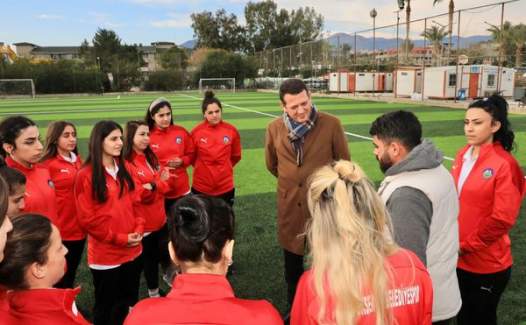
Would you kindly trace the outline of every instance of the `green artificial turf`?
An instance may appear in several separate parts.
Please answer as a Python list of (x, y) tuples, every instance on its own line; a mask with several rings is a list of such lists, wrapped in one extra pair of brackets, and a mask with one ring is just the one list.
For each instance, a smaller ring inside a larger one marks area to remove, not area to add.
[[(227, 93), (218, 94), (224, 105), (224, 119), (237, 127), (240, 131), (243, 148), (243, 158), (235, 169), (236, 193), (236, 241), (234, 257), (237, 273), (230, 279), (238, 296), (245, 298), (267, 299), (275, 305), (281, 312), (285, 311), (286, 292), (283, 277), (282, 255), (276, 237), (275, 178), (265, 169), (264, 156), (264, 141), (265, 127), (273, 118), (255, 112), (276, 115), (281, 114), (277, 94), (240, 92), (235, 94)], [(48, 123), (60, 119), (71, 121), (78, 127), (80, 152), (86, 157), (89, 134), (93, 125), (100, 119), (112, 119), (122, 124), (131, 119), (143, 119), (148, 104), (160, 94), (143, 94), (139, 95), (121, 95), (120, 99), (115, 95), (74, 97), (40, 98), (33, 100), (0, 100), (0, 117), (23, 113), (39, 124), (42, 140)], [(429, 138), (449, 157), (454, 157), (457, 150), (465, 144), (462, 119), (464, 114), (462, 110), (411, 104), (371, 102), (360, 100), (320, 97), (313, 100), (318, 109), (338, 116), (347, 132), (367, 136), (370, 124), (379, 115), (392, 110), (405, 109), (414, 112), (423, 124), (424, 136)], [(499, 317), (501, 324), (516, 324), (526, 321), (526, 302), (526, 227), (524, 223), (526, 208), (522, 207), (519, 219), (511, 234), (515, 261), (511, 280), (500, 304)], [(162, 95), (172, 101), (175, 123), (182, 125), (190, 131), (201, 119), (199, 93), (167, 93)], [(383, 178), (372, 152), (373, 147), (369, 141), (348, 136), (352, 159), (360, 164), (372, 180), (377, 183)], [(83, 289), (78, 301), (78, 308), (90, 319), (93, 301), (92, 280), (84, 259), (76, 279)], [(515, 131), (518, 150), (514, 153), (524, 169), (526, 163), (526, 115), (513, 115), (509, 116)], [(144, 282), (140, 289), (142, 297), (147, 296)], [(450, 167), (451, 163), (446, 161), (446, 167)]]

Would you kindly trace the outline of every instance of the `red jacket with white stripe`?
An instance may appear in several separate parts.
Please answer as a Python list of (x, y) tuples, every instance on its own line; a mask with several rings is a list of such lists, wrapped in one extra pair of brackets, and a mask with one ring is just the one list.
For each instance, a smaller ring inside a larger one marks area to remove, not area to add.
[(234, 325), (242, 324), (259, 325), (278, 325), (284, 324), (278, 312), (269, 302), (262, 300), (249, 300), (236, 298), (226, 276), (211, 274), (193, 274), (185, 273), (176, 276), (171, 291), (165, 298), (151, 298), (143, 300), (136, 305), (125, 320), (125, 325), (164, 324), (211, 324)]
[[(418, 257), (409, 250), (401, 249), (386, 259), (386, 265), (390, 267), (391, 280), (389, 284), (388, 296), (392, 314), (396, 324), (413, 325), (427, 325), (432, 323), (433, 289), (431, 279), (425, 267)], [(304, 273), (300, 279), (291, 312), (290, 325), (318, 325), (318, 313), (320, 309), (320, 304), (315, 290), (312, 269)], [(376, 316), (372, 300), (367, 298), (367, 292), (364, 297), (365, 306), (355, 323), (359, 325), (376, 325)], [(330, 296), (326, 307), (328, 324), (334, 323), (334, 300)]]
[(189, 134), (183, 127), (176, 125), (172, 125), (165, 129), (161, 129), (154, 127), (150, 132), (150, 146), (159, 159), (162, 168), (166, 167), (169, 160), (176, 158), (181, 158), (183, 162), (181, 166), (177, 168), (168, 181), (171, 190), (166, 194), (166, 198), (178, 198), (188, 193), (190, 189), (187, 168), (192, 163), (194, 154), (194, 147)]
[(30, 169), (24, 166), (15, 161), (10, 157), (6, 157), (6, 163), (9, 167), (17, 169), (24, 174), (26, 178), (25, 205), (23, 212), (40, 214), (50, 219), (53, 224), (59, 226), (60, 224), (57, 219), (56, 197), (55, 192), (54, 185), (48, 170), (43, 164), (34, 164)]
[(67, 241), (82, 240), (87, 236), (78, 223), (77, 216), (77, 211), (75, 203), (74, 190), (74, 186), (76, 175), (82, 163), (78, 155), (77, 160), (73, 163), (66, 160), (60, 155), (58, 155), (43, 162), (47, 167), (55, 187), (57, 212), (57, 226), (60, 231), (62, 239)]
[(47, 289), (33, 289), (17, 291), (11, 291), (7, 294), (10, 307), (9, 313), (11, 317), (10, 322), (1, 324), (16, 325), (30, 324), (47, 325), (78, 325), (76, 324), (86, 325), (90, 324), (80, 313), (75, 304), (75, 299), (81, 288), (71, 289), (63, 289), (49, 288)]
[(192, 131), (191, 134), (196, 152), (194, 166), (192, 187), (198, 191), (213, 196), (223, 194), (234, 189), (233, 168), (241, 159), (241, 145), (239, 133), (233, 125), (222, 121), (216, 125), (212, 125), (205, 120), (197, 125)]
[(129, 233), (143, 233), (144, 219), (139, 215), (135, 213), (135, 209), (140, 199), (140, 190), (129, 191), (126, 185), (121, 197), (119, 182), (105, 171), (105, 177), (107, 189), (107, 200), (101, 203), (92, 196), (92, 166), (85, 166), (78, 172), (75, 187), (75, 199), (77, 207), (79, 224), (88, 233), (88, 264), (107, 265), (119, 265), (133, 260), (141, 254), (142, 246), (127, 247)]
[[(166, 222), (166, 214), (164, 204), (164, 194), (169, 190), (169, 186), (167, 183), (160, 180), (160, 172), (153, 169), (148, 162), (145, 155), (134, 152), (133, 151), (131, 161), (126, 161), (126, 166), (133, 178), (139, 190), (143, 191), (142, 199), (140, 204), (137, 204), (135, 213), (145, 219), (144, 231), (147, 232), (158, 231)], [(155, 183), (155, 189), (152, 191), (142, 188), (142, 184)]]
[[(479, 155), (459, 194), (460, 208), (458, 221), (459, 225), (459, 235), (461, 255), (459, 256), (458, 267), (469, 272), (484, 274), (495, 273), (506, 269), (512, 265), (511, 244), (508, 234), (515, 222), (519, 212), (521, 197), (518, 186), (513, 183), (514, 177), (508, 159), (501, 157), (510, 153), (501, 152), (499, 143), (483, 145), (480, 149)], [(459, 151), (452, 167), (452, 173), (458, 188), (458, 183), (463, 163), (463, 156), (470, 147), (469, 145)]]

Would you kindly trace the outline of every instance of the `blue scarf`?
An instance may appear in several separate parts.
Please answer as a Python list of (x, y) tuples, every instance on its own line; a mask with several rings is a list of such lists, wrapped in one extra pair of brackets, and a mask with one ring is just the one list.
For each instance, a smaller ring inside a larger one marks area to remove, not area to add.
[(309, 117), (307, 121), (303, 123), (299, 123), (290, 118), (286, 113), (283, 113), (283, 120), (289, 132), (288, 137), (291, 144), (296, 155), (296, 160), (297, 166), (301, 166), (303, 163), (303, 149), (304, 139), (306, 135), (315, 125), (318, 116), (316, 107), (313, 104)]

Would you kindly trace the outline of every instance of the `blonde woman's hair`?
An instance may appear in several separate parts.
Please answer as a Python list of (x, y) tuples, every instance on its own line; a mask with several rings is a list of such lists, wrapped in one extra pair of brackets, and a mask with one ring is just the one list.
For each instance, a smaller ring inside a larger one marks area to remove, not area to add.
[[(376, 325), (392, 323), (392, 315), (388, 307), (388, 285), (390, 273), (384, 265), (385, 257), (393, 253), (398, 248), (389, 237), (391, 227), (390, 220), (383, 202), (376, 192), (374, 187), (359, 166), (353, 162), (341, 160), (317, 170), (310, 178), (310, 185), (308, 191), (308, 205), (312, 217), (307, 226), (307, 237), (309, 245), (315, 291), (320, 302), (320, 310), (318, 316), (318, 324), (325, 324), (334, 321), (338, 324), (354, 324), (367, 307), (364, 301), (364, 288), (367, 288), (376, 317)], [(329, 298), (333, 301), (334, 311), (327, 310)], [(329, 319), (331, 313), (334, 319)]]

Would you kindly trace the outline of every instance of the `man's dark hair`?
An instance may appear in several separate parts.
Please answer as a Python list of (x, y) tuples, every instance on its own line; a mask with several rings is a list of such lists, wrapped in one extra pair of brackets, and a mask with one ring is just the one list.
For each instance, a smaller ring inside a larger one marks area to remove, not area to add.
[(286, 104), (284, 100), (284, 96), (287, 94), (296, 95), (300, 93), (305, 90), (308, 94), (310, 92), (309, 91), (305, 83), (300, 79), (288, 79), (284, 81), (283, 81), (280, 87), (279, 94), (280, 99), (283, 104)]
[(369, 132), (371, 136), (376, 136), (381, 140), (388, 143), (396, 140), (403, 144), (409, 151), (421, 143), (422, 133), (422, 127), (417, 117), (412, 112), (400, 110), (398, 111), (386, 113), (377, 118), (372, 124)]

